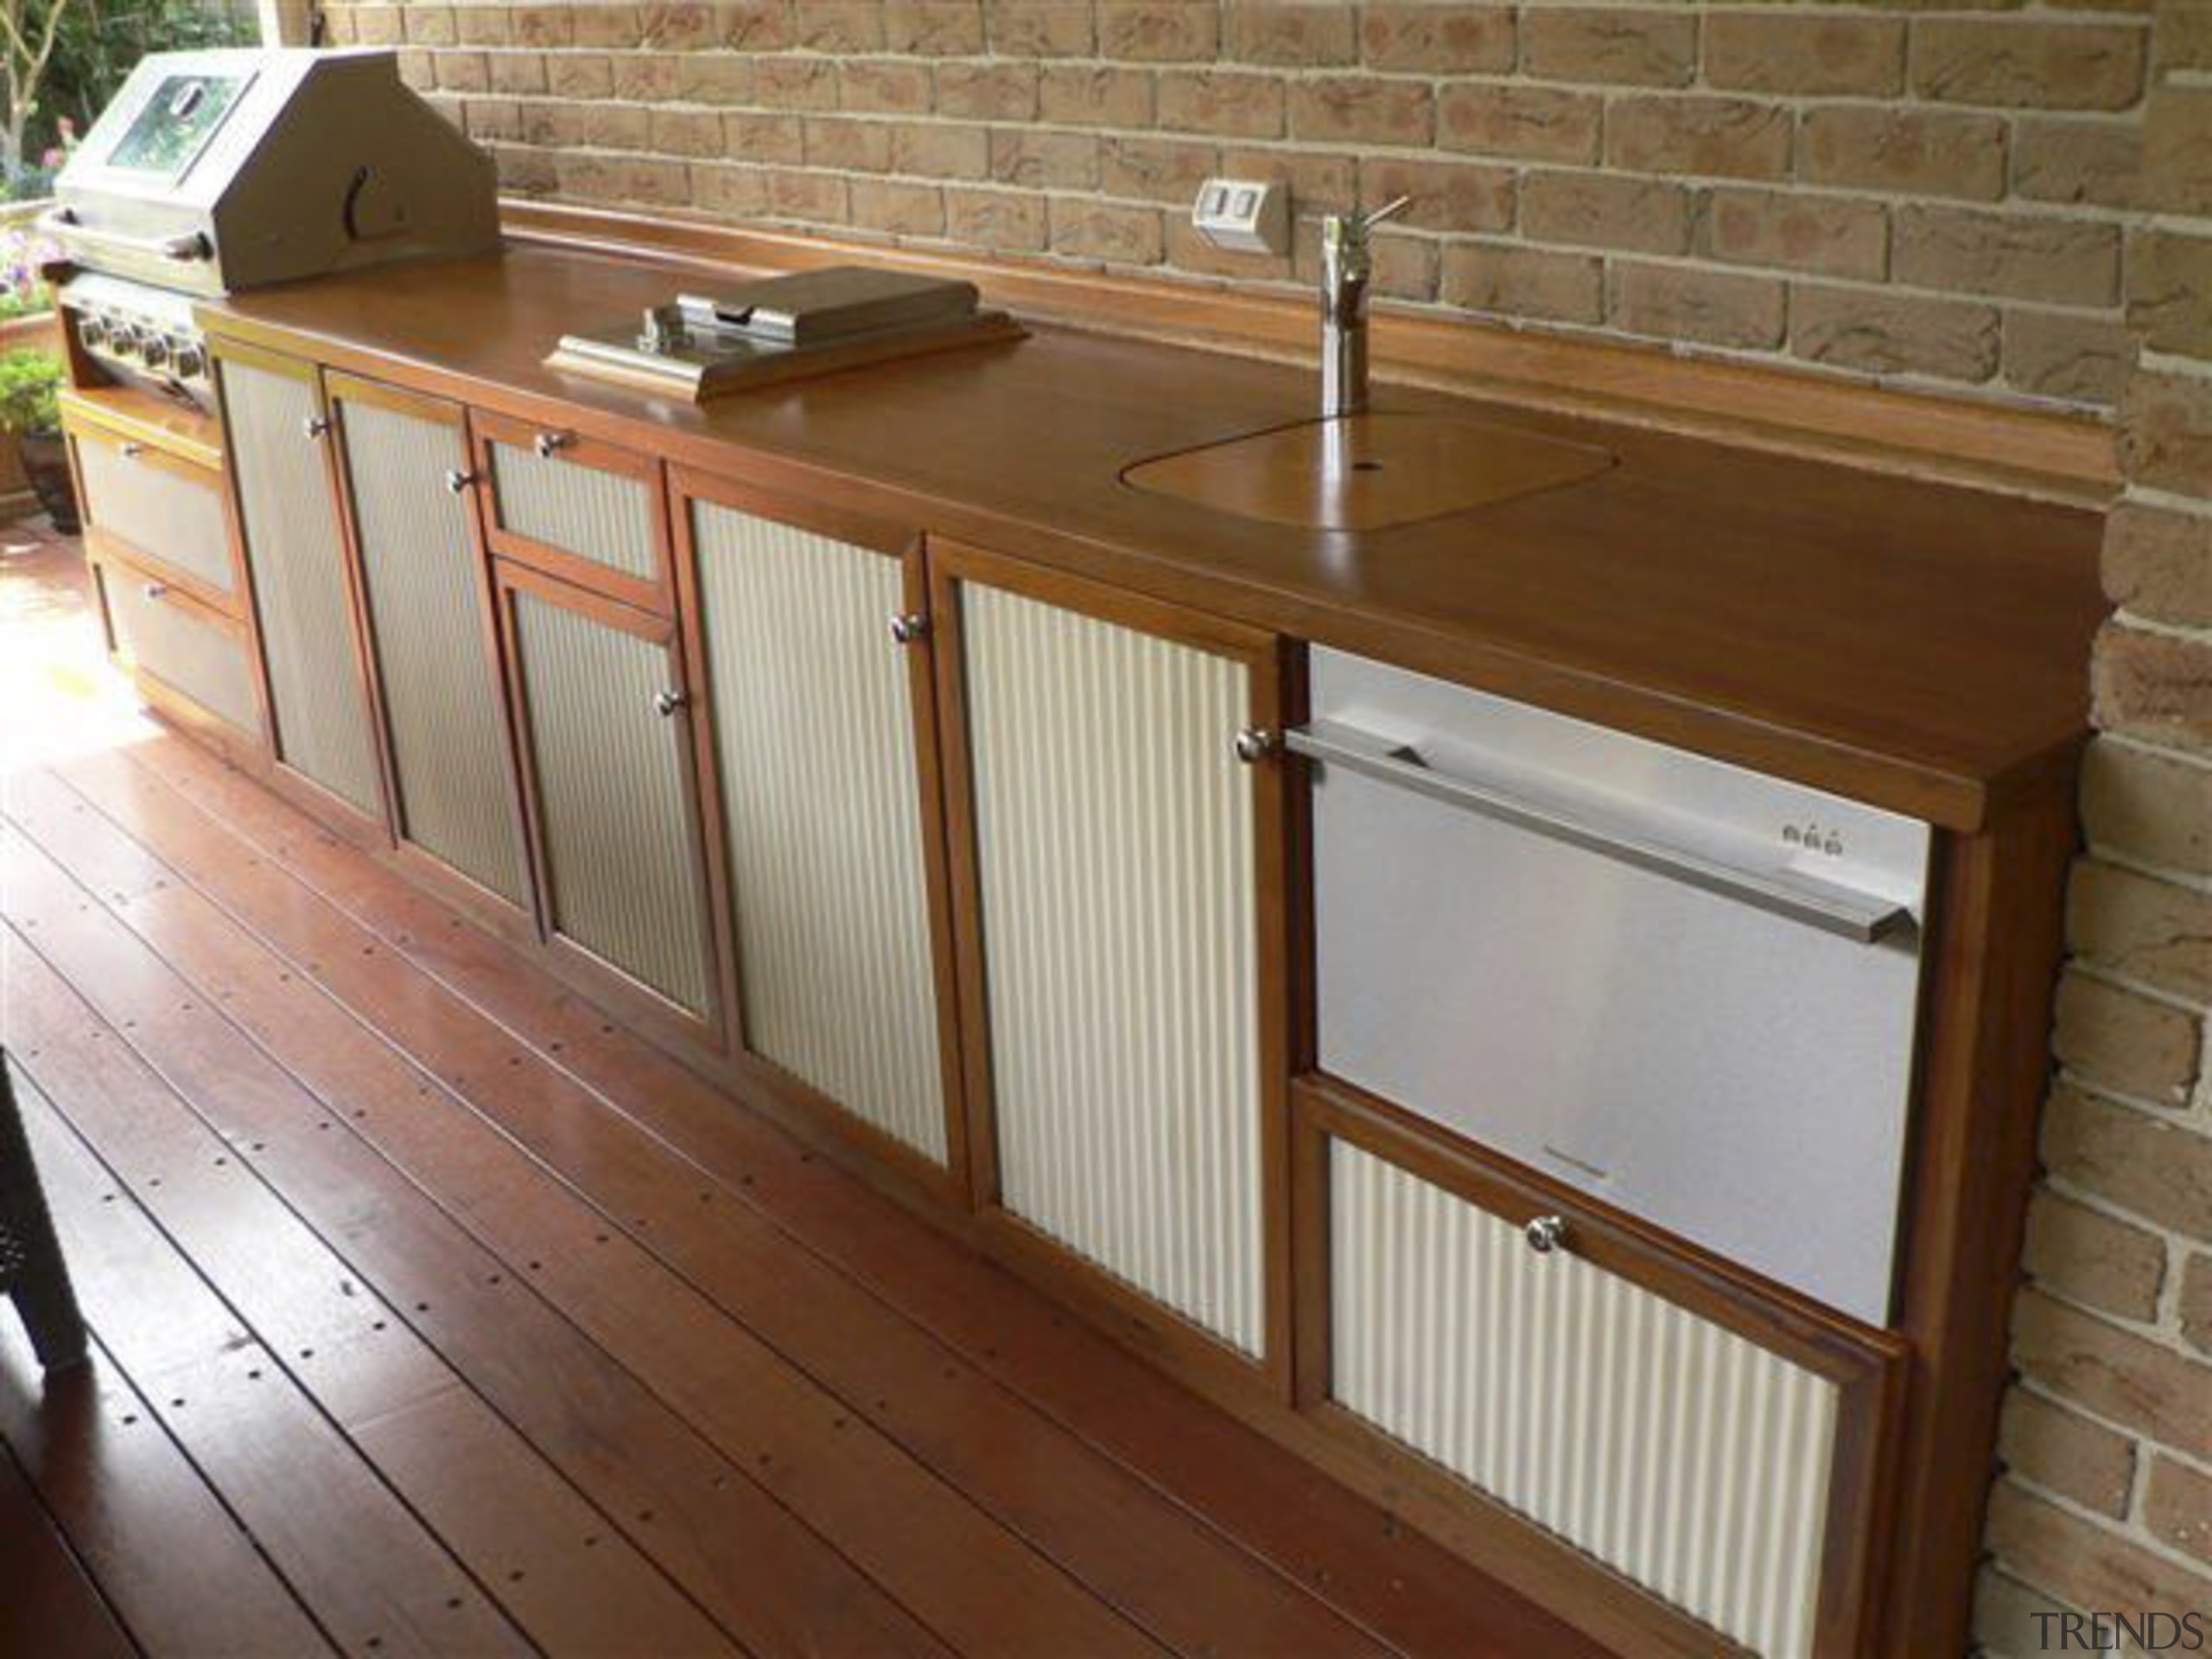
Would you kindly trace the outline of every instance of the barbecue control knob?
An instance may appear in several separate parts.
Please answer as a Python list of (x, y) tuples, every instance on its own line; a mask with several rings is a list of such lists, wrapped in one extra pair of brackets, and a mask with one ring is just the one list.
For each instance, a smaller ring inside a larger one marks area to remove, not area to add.
[(79, 318), (77, 327), (79, 339), (82, 344), (89, 347), (97, 347), (106, 341), (109, 331), (106, 322), (98, 315), (84, 315)]
[(1549, 1254), (1564, 1245), (1569, 1228), (1565, 1219), (1556, 1214), (1535, 1217), (1527, 1223), (1523, 1230), (1524, 1238), (1529, 1247), (1537, 1254)]
[(147, 367), (158, 369), (168, 363), (170, 356), (170, 344), (162, 335), (149, 335), (143, 341), (141, 354), (142, 359)]
[(207, 366), (204, 351), (199, 346), (187, 345), (175, 347), (172, 355), (172, 370), (177, 378), (188, 380), (204, 377)]

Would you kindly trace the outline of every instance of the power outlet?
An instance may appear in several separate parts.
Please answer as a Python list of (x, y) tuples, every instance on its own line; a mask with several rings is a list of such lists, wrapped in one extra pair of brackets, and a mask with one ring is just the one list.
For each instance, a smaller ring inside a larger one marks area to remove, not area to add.
[(1283, 256), (1290, 248), (1289, 189), (1284, 182), (1212, 178), (1202, 183), (1192, 208), (1192, 224), (1201, 237), (1217, 248)]

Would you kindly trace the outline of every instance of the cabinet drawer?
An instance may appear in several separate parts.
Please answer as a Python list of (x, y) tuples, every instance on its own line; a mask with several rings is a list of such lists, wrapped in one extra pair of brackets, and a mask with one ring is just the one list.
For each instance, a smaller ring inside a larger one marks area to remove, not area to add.
[(88, 423), (72, 423), (69, 430), (81, 486), (83, 518), (93, 528), (125, 543), (134, 554), (194, 583), (202, 596), (227, 605), (235, 601), (237, 577), (218, 474), (135, 440), (124, 439)]
[(244, 632), (235, 622), (189, 598), (152, 575), (118, 562), (101, 558), (92, 563), (115, 658), (156, 688), (171, 692), (253, 742), (260, 741), (262, 724)]
[(636, 606), (667, 614), (672, 608), (664, 545), (664, 523), (658, 464), (652, 458), (557, 429), (543, 429), (477, 410), (470, 416), (479, 470), (486, 488), (487, 531), (494, 553)]
[(1305, 1390), (1347, 1432), (1380, 1437), (1520, 1515), (1754, 1653), (1800, 1659), (1853, 1653), (1904, 1351), (1893, 1337), (1840, 1319), (1707, 1257), (1673, 1255), (1629, 1222), (1574, 1201), (1565, 1185), (1429, 1141), (1397, 1113), (1338, 1085), (1307, 1084), (1297, 1091), (1307, 1226), (1319, 1230), (1300, 1255), (1326, 1281), (1317, 1319), (1326, 1346)]

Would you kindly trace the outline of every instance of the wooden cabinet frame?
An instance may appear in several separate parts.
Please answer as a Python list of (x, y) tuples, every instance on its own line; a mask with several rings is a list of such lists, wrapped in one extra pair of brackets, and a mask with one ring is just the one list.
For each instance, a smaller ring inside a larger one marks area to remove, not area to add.
[(1257, 1362), (1109, 1274), (1001, 1207), (995, 1120), (987, 969), (962, 630), (960, 584), (976, 582), (1241, 662), (1249, 676), (1249, 726), (1277, 733), (1293, 713), (1289, 646), (1268, 632), (944, 538), (930, 538), (929, 557), (940, 727), (963, 1024), (970, 1192), (983, 1242), (1011, 1266), (1176, 1371), (1228, 1392), (1289, 1398), (1292, 1341), (1287, 1095), (1291, 1049), (1291, 909), (1287, 899), (1290, 836), (1285, 769), (1279, 752), (1252, 767), (1255, 942), (1264, 1338)]
[(905, 648), (917, 760), (912, 795), (922, 840), (948, 1160), (944, 1167), (847, 1111), (842, 1105), (748, 1047), (742, 1017), (742, 961), (739, 958), (732, 906), (733, 881), (723, 851), (728, 827), (712, 722), (713, 693), (691, 505), (702, 501), (817, 533), (899, 561), (905, 611), (928, 618), (931, 602), (921, 538), (912, 528), (826, 503), (789, 496), (724, 476), (678, 466), (670, 469), (668, 491), (677, 607), (692, 720), (693, 759), (709, 846), (716, 943), (723, 979), (722, 1017), (729, 1060), (753, 1098), (764, 1097), (779, 1115), (818, 1125), (941, 1200), (966, 1205), (971, 1164), (963, 1089), (962, 1037), (933, 659), (938, 652), (936, 628), (926, 621), (923, 636)]
[(140, 700), (245, 771), (264, 779), (269, 770), (269, 711), (264, 684), (256, 665), (255, 641), (248, 621), (235, 611), (209, 603), (175, 581), (170, 569), (139, 563), (119, 538), (86, 539), (86, 558), (95, 572), (95, 592), (104, 645), (111, 661), (119, 661), (120, 642), (110, 609), (109, 582), (142, 580), (168, 585), (174, 589), (164, 601), (189, 610), (194, 619), (232, 637), (240, 649), (254, 696), (257, 731), (245, 732), (202, 706), (188, 694), (131, 663), (126, 667)]
[(678, 744), (689, 855), (702, 869), (702, 937), (707, 942), (710, 984), (706, 1014), (697, 1016), (559, 932), (531, 725), (514, 595), (522, 592), (582, 615), (599, 626), (629, 633), (669, 653), (673, 690), (683, 690), (687, 700), (671, 716), (697, 725), (702, 712), (690, 696), (690, 667), (678, 626), (673, 619), (637, 610), (604, 594), (575, 587), (531, 567), (496, 558), (493, 563), (504, 676), (509, 690), (512, 731), (519, 768), (534, 903), (543, 939), (555, 968), (565, 977), (657, 1039), (717, 1056), (726, 1056), (728, 990), (722, 934), (727, 889), (716, 849), (704, 832), (696, 734), (687, 735)]
[[(665, 616), (674, 613), (676, 595), (671, 568), (668, 501), (658, 459), (560, 428), (552, 428), (474, 408), (467, 417), (485, 545), (497, 557), (537, 570), (635, 607)], [(494, 444), (528, 450), (548, 431), (562, 440), (555, 456), (561, 464), (582, 467), (633, 480), (644, 487), (656, 572), (650, 579), (642, 579), (568, 550), (549, 545), (508, 528), (502, 518)]]
[(359, 601), (357, 618), (369, 671), (376, 684), (375, 736), (384, 777), (394, 860), (443, 899), (472, 913), (508, 939), (537, 938), (540, 925), (530, 897), (535, 893), (534, 846), (526, 830), (518, 734), (503, 672), (499, 607), (486, 546), (479, 489), (464, 492), (473, 588), (478, 599), (480, 631), (486, 666), (485, 692), (499, 710), (507, 769), (505, 785), (515, 812), (526, 886), (524, 903), (518, 906), (418, 847), (407, 834), (404, 804), (381, 683), (381, 666), (346, 439), (345, 410), (347, 403), (372, 404), (415, 419), (449, 428), (456, 437), (455, 467), (466, 470), (471, 453), (467, 413), (461, 404), (338, 371), (324, 370), (321, 378), (323, 404), (333, 424), (331, 451), (342, 528)]
[[(317, 441), (339, 537), (339, 553), (349, 620), (352, 675), (367, 715), (377, 754), (378, 813), (368, 814), (283, 761), (280, 730), (260, 639), (260, 610), (235, 465), (225, 468), (225, 494), (238, 569), (240, 604), (253, 637), (252, 670), (260, 697), (270, 752), (265, 778), (273, 787), (358, 846), (388, 852), (394, 847), (390, 759), (385, 750), (385, 719), (365, 629), (366, 609), (360, 570), (346, 505), (333, 431), (327, 429)], [(328, 423), (330, 411), (319, 367), (315, 363), (211, 334), (207, 346), (222, 406), (228, 408), (222, 365), (234, 362), (302, 382), (312, 391), (316, 417)]]

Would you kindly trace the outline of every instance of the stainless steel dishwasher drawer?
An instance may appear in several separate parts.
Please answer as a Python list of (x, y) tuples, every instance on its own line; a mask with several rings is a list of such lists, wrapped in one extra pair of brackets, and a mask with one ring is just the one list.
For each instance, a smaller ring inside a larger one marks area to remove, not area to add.
[(1920, 972), (1920, 930), (1930, 836), (1926, 824), (1325, 648), (1313, 652), (1311, 723), (1289, 735), (1292, 748), (1313, 759), (1319, 1058), (1322, 1069), (1873, 1324), (1887, 1323)]

